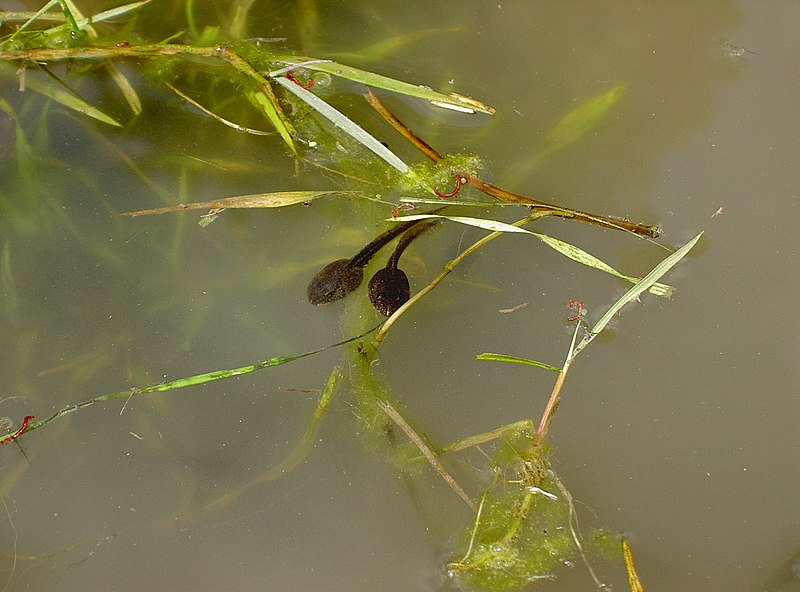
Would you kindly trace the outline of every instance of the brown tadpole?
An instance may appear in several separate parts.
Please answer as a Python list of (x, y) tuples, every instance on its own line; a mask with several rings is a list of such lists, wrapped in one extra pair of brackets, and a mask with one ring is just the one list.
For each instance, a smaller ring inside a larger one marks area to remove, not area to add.
[[(398, 223), (375, 238), (350, 259), (339, 259), (328, 264), (319, 271), (310, 282), (307, 289), (307, 298), (312, 304), (319, 305), (327, 304), (341, 299), (359, 287), (363, 280), (363, 269), (374, 255), (389, 242), (420, 223), (420, 219)], [(435, 213), (440, 211), (444, 208), (438, 208), (428, 213)]]
[(399, 258), (411, 242), (440, 222), (437, 220), (418, 225), (406, 231), (402, 236), (384, 268), (377, 271), (370, 280), (368, 287), (368, 295), (373, 306), (377, 311), (386, 316), (390, 316), (410, 299), (410, 288), (407, 274), (397, 267)]

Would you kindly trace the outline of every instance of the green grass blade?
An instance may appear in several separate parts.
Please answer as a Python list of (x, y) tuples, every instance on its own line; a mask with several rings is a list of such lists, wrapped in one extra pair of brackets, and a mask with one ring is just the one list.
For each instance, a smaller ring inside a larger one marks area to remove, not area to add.
[(440, 106), (450, 106), (458, 111), (466, 110), (470, 112), (477, 111), (488, 114), (494, 114), (496, 110), (478, 101), (456, 94), (448, 95), (437, 92), (425, 86), (412, 84), (328, 60), (318, 60), (306, 57), (280, 57), (279, 61), (291, 65), (302, 65), (306, 69), (324, 72), (360, 83), (370, 87), (379, 88), (400, 94), (428, 100)]
[(476, 360), (506, 362), (526, 365), (530, 365), (547, 370), (553, 371), (557, 373), (562, 371), (560, 369), (548, 364), (527, 359), (503, 354), (489, 353), (483, 353), (476, 356)]
[(49, 81), (29, 76), (26, 81), (26, 87), (31, 89), (49, 98), (58, 103), (83, 115), (86, 115), (104, 123), (117, 127), (123, 126), (111, 117), (72, 93), (57, 85)]
[(268, 119), (279, 133), (284, 141), (289, 147), (293, 153), (297, 154), (297, 149), (290, 131), (285, 120), (275, 107), (275, 105), (263, 91), (257, 91), (247, 90), (245, 93), (246, 97), (255, 105), (261, 108)]
[(597, 323), (591, 329), (589, 338), (593, 337), (601, 332), (619, 311), (624, 306), (628, 303), (635, 300), (659, 279), (665, 274), (693, 248), (703, 234), (702, 231), (690, 241), (663, 260), (657, 265), (643, 278), (638, 282), (619, 299), (615, 302)]
[(375, 43), (352, 52), (336, 52), (329, 54), (341, 59), (346, 59), (373, 62), (386, 59), (387, 55), (397, 52), (407, 46), (417, 44), (424, 39), (432, 37), (439, 37), (447, 34), (458, 33), (464, 33), (469, 30), (462, 25), (448, 27), (421, 29), (383, 39)]
[[(441, 218), (495, 232), (504, 232), (528, 234), (537, 237), (548, 246), (565, 256), (579, 263), (599, 270), (635, 284), (640, 280), (621, 273), (601, 260), (576, 246), (540, 233), (533, 232), (520, 227), (493, 220), (456, 216), (446, 216), (430, 214), (421, 214), (387, 219), (395, 222), (426, 219), (427, 218)], [(674, 291), (674, 287), (656, 282), (647, 289), (656, 296), (665, 297), (671, 296)]]
[(299, 190), (297, 191), (273, 192), (227, 197), (209, 201), (181, 203), (175, 205), (143, 210), (123, 212), (119, 215), (134, 216), (156, 215), (173, 212), (182, 212), (199, 209), (206, 210), (240, 209), (255, 208), (279, 208), (302, 203), (306, 203), (323, 196), (334, 194), (353, 195), (349, 192), (336, 190)]
[(18, 34), (26, 30), (30, 26), (37, 20), (39, 16), (43, 14), (49, 10), (58, 3), (58, 0), (51, 0), (37, 12), (28, 20), (15, 31), (11, 36), (8, 41), (10, 46), (11, 44)]
[(312, 93), (284, 77), (277, 77), (273, 79), (290, 92), (302, 100), (336, 126), (402, 173), (407, 173), (409, 169), (408, 165), (371, 135), (358, 125), (333, 107)]
[(606, 117), (608, 113), (624, 95), (627, 89), (627, 85), (617, 85), (608, 91), (581, 104), (574, 109), (561, 120), (546, 134), (545, 139), (550, 144), (552, 149), (561, 149), (566, 147), (578, 140)]
[(92, 23), (102, 22), (115, 19), (140, 8), (151, 2), (153, 0), (142, 0), (113, 8), (79, 20), (78, 25), (82, 28)]
[[(202, 384), (230, 377), (238, 376), (271, 367), (283, 365), (363, 338), (376, 329), (373, 328), (366, 332), (328, 346), (298, 354), (273, 357), (256, 364), (231, 369), (219, 370), (177, 379), (146, 387), (130, 389), (95, 397), (76, 404), (66, 406), (45, 418), (39, 421), (31, 422), (25, 433), (31, 432), (55, 420), (95, 404), (156, 392), (164, 392)], [(0, 436), (0, 440), (4, 440), (14, 433), (13, 432)]]

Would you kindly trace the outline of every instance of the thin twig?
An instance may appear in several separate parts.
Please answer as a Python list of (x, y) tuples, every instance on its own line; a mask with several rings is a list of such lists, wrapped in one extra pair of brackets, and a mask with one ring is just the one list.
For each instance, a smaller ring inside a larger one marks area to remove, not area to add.
[(440, 476), (448, 485), (452, 489), (457, 493), (475, 513), (476, 507), (473, 501), (444, 467), (430, 448), (400, 414), (389, 402), (378, 400), (377, 403), (381, 408), (403, 431), (406, 435), (417, 447)]

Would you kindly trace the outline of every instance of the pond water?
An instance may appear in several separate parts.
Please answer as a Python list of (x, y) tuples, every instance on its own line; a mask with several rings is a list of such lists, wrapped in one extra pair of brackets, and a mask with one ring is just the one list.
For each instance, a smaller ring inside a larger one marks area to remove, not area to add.
[[(664, 227), (659, 243), (675, 248), (704, 230), (700, 244), (663, 280), (677, 288), (670, 301), (649, 295), (629, 305), (571, 367), (552, 426), (553, 467), (575, 500), (581, 530), (588, 539), (594, 528), (627, 535), (644, 588), (715, 592), (800, 590), (800, 478), (798, 348), (790, 339), (800, 323), (787, 294), (798, 293), (796, 232), (800, 178), (800, 79), (795, 75), (800, 4), (745, 2), (529, 2), (349, 3), (304, 1), (253, 3), (242, 36), (482, 100), (497, 109), (495, 116), (456, 114), (382, 91), (384, 102), (439, 152), (474, 152), (483, 159), (482, 177), (506, 189), (569, 207)], [(205, 229), (197, 223), (204, 210), (125, 218), (120, 212), (269, 191), (349, 188), (341, 177), (291, 158), (278, 137), (243, 134), (221, 125), (164, 88), (139, 60), (119, 66), (141, 96), (143, 113), (134, 118), (105, 73), (76, 64), (51, 68), (124, 125), (114, 129), (36, 94), (35, 81), (49, 78), (29, 65), (27, 93), (19, 93), (14, 64), (0, 71), (0, 249), (0, 415), (16, 429), (26, 414), (41, 418), (95, 396), (319, 349), (383, 319), (367, 308), (364, 287), (346, 301), (316, 308), (306, 301), (307, 282), (325, 262), (350, 256), (384, 228), (392, 207), (342, 195), (272, 210), (228, 210)], [(446, 563), (458, 556), (473, 513), (428, 465), (406, 474), (366, 442), (348, 381), (335, 391), (306, 457), (279, 471), (307, 429), (333, 366), (348, 366), (343, 347), (214, 383), (94, 404), (37, 429), (0, 449), (0, 588), (19, 590), (456, 590), (462, 584), (447, 577)], [(541, 414), (556, 375), (534, 367), (475, 361), (480, 352), (501, 352), (561, 366), (573, 332), (566, 300), (580, 299), (594, 322), (630, 285), (566, 259), (531, 236), (504, 236), (477, 252), (396, 322), (380, 350), (375, 367), (406, 419), (437, 446)], [(643, 276), (668, 253), (653, 242), (578, 222), (548, 218), (528, 227), (579, 246), (629, 275)], [(114, 41), (162, 40), (179, 31), (230, 24), (235, 3), (195, 2), (189, 24), (183, 2), (152, 2), (128, 31), (121, 17)], [(450, 258), (486, 232), (450, 222), (413, 243), (404, 259), (414, 293), (430, 281)], [(424, 160), (366, 105), (357, 84), (337, 83), (318, 91), (410, 163)], [(214, 74), (208, 61), (194, 60), (183, 73), (229, 120), (266, 131), (270, 124), (225, 84), (201, 85)], [(443, 456), (446, 467), (476, 501), (491, 478), (484, 456)], [(557, 591), (596, 587), (578, 555), (535, 588)], [(576, 124), (557, 139), (547, 133), (569, 113), (603, 94), (615, 98), (585, 130)], [(628, 585), (621, 555), (587, 557), (600, 580), (621, 591)], [(469, 209), (467, 215), (514, 221), (524, 214), (515, 208)], [(115, 6), (113, 2), (80, 2), (86, 15)], [(5, 10), (37, 10), (38, 3), (9, 3)]]

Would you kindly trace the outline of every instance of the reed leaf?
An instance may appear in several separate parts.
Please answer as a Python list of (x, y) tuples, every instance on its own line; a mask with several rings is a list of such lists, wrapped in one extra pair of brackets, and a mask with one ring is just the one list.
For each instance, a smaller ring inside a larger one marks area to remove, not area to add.
[(155, 215), (172, 212), (178, 212), (201, 209), (206, 210), (216, 210), (242, 208), (277, 208), (307, 202), (323, 196), (338, 193), (349, 193), (335, 190), (326, 190), (316, 191), (303, 191), (272, 192), (229, 197), (203, 202), (196, 202), (143, 210), (124, 212), (120, 215), (134, 216)]
[(274, 77), (275, 81), (307, 104), (344, 132), (349, 135), (389, 164), (402, 173), (406, 173), (410, 170), (407, 164), (357, 124), (329, 104), (312, 93), (284, 77)]
[(328, 60), (321, 60), (305, 57), (280, 57), (279, 61), (295, 67), (301, 67), (311, 70), (323, 72), (357, 82), (370, 87), (379, 88), (393, 92), (430, 101), (440, 106), (449, 105), (459, 110), (466, 110), (466, 112), (480, 112), (488, 114), (495, 114), (495, 109), (484, 104), (479, 101), (455, 93), (448, 95), (436, 91), (421, 85), (416, 85)]
[[(422, 214), (386, 219), (395, 222), (403, 221), (420, 220), (428, 218), (441, 218), (495, 232), (523, 233), (535, 236), (548, 246), (565, 256), (579, 263), (599, 270), (634, 284), (638, 282), (638, 278), (623, 274), (593, 255), (576, 246), (543, 234), (530, 231), (516, 226), (493, 220), (456, 216), (447, 216), (428, 214)], [(660, 297), (670, 297), (674, 292), (674, 287), (655, 282), (647, 288), (651, 293)]]
[(514, 356), (494, 353), (483, 353), (476, 356), (476, 360), (485, 361), (491, 361), (504, 362), (535, 366), (543, 369), (553, 371), (557, 373), (561, 371), (560, 369), (548, 364)]

